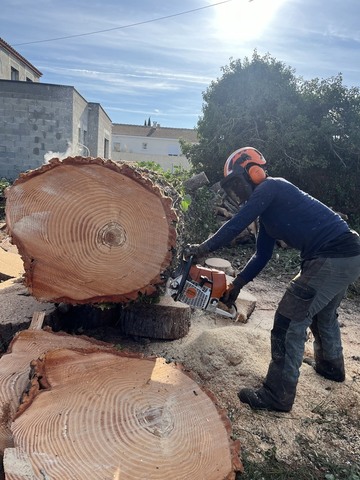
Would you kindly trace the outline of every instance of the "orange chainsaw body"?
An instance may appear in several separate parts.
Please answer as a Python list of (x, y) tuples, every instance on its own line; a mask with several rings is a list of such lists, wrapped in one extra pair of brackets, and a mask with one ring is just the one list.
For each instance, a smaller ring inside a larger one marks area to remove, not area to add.
[[(210, 268), (203, 267), (200, 265), (192, 265), (190, 269), (189, 276), (191, 280), (203, 285), (211, 289), (211, 297), (213, 298), (220, 299), (224, 294), (227, 288), (226, 274), (222, 271)], [(189, 291), (188, 294), (192, 294)]]
[(210, 268), (204, 267), (198, 264), (192, 264), (191, 256), (187, 261), (183, 261), (181, 267), (174, 275), (174, 277), (169, 277), (166, 286), (166, 292), (176, 301), (182, 302), (193, 308), (196, 308), (219, 314), (228, 318), (236, 319), (237, 315), (237, 310), (235, 305), (229, 308), (224, 308), (221, 304), (220, 300), (226, 292), (227, 288), (227, 279), (226, 274), (222, 271)]

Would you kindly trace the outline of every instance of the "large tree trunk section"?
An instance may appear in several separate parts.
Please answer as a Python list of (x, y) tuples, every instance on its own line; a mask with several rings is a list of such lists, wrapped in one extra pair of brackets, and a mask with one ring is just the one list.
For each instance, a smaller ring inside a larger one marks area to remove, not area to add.
[(189, 331), (190, 325), (191, 310), (189, 306), (179, 302), (175, 302), (170, 296), (160, 297), (159, 303), (155, 304), (144, 304), (138, 303), (127, 305), (121, 310), (118, 325), (122, 334), (126, 335), (144, 337), (155, 339), (169, 340), (173, 340), (181, 338), (187, 335)]
[(113, 305), (109, 308), (102, 309), (92, 305), (79, 305), (75, 306), (61, 305), (48, 317), (46, 324), (56, 331), (62, 330), (71, 333), (87, 330), (91, 330), (107, 326), (114, 327), (119, 335), (166, 340), (173, 340), (182, 338), (188, 334), (191, 322), (191, 310), (189, 306), (179, 302), (175, 302), (170, 296), (161, 296), (157, 303), (137, 302), (126, 305)]
[(77, 337), (64, 334), (57, 334), (41, 330), (25, 330), (18, 333), (14, 338), (9, 347), (8, 353), (2, 356), (0, 362), (0, 460), (2, 456), (5, 448), (13, 445), (13, 441), (10, 427), (19, 406), (19, 399), (28, 385), (30, 369), (30, 362), (46, 352), (49, 349), (74, 347), (79, 348), (83, 348), (110, 349), (111, 345), (100, 342), (93, 341), (88, 338)]
[[(90, 480), (136, 480), (140, 478), (151, 478), (155, 480), (168, 480), (173, 478), (214, 480), (235, 479), (236, 472), (242, 468), (238, 458), (238, 442), (233, 443), (230, 439), (230, 424), (225, 415), (216, 408), (213, 398), (205, 392), (177, 365), (168, 363), (163, 359), (134, 358), (114, 352), (60, 349), (47, 352), (43, 357), (32, 363), (33, 370), (31, 387), (21, 410), (12, 425), (16, 461), (22, 459), (34, 473), (36, 478)], [(9, 464), (9, 479), (20, 480)]]
[(41, 301), (62, 302), (74, 304), (109, 302), (128, 302), (136, 299), (141, 295), (149, 295), (155, 292), (158, 285), (162, 283), (162, 273), (169, 267), (176, 242), (175, 225), (177, 218), (173, 209), (171, 198), (164, 195), (161, 189), (142, 171), (125, 163), (118, 163), (98, 158), (69, 157), (63, 160), (55, 159), (38, 169), (21, 175), (6, 192), (6, 220), (9, 232), (23, 259), (25, 271), (25, 282), (31, 294)]

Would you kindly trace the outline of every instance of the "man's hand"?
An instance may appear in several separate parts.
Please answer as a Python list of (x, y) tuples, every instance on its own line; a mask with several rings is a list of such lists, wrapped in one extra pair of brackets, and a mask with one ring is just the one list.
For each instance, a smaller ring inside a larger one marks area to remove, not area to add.
[(230, 284), (229, 285), (225, 293), (220, 299), (220, 301), (230, 308), (234, 305), (237, 298), (241, 290), (241, 289), (245, 284), (245, 282), (240, 278), (242, 277), (237, 276), (234, 281)]
[(192, 255), (193, 259), (193, 262), (196, 263), (199, 259), (200, 258), (205, 255), (208, 251), (204, 244), (187, 244), (185, 248), (184, 249), (184, 254), (183, 252), (184, 257), (187, 261)]

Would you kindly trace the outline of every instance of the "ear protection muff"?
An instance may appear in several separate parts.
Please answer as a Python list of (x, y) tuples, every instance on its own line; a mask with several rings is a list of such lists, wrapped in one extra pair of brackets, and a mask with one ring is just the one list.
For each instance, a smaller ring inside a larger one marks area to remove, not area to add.
[(263, 167), (266, 163), (266, 161), (262, 154), (256, 149), (252, 147), (243, 147), (233, 152), (226, 161), (224, 167), (224, 177), (233, 174), (243, 174), (253, 185), (257, 185), (266, 179), (267, 175)]
[(258, 165), (253, 163), (249, 163), (245, 168), (245, 172), (246, 171), (249, 177), (249, 178), (253, 184), (258, 185), (263, 182), (266, 178), (267, 177), (266, 173), (264, 169)]

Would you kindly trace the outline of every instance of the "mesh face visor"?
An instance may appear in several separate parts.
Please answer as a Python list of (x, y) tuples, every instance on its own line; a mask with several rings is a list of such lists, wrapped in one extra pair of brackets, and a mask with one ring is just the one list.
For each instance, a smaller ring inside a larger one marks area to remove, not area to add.
[(219, 182), (221, 186), (228, 196), (240, 205), (246, 201), (251, 195), (253, 190), (250, 184), (246, 179), (244, 174), (238, 174), (234, 175), (230, 174)]

